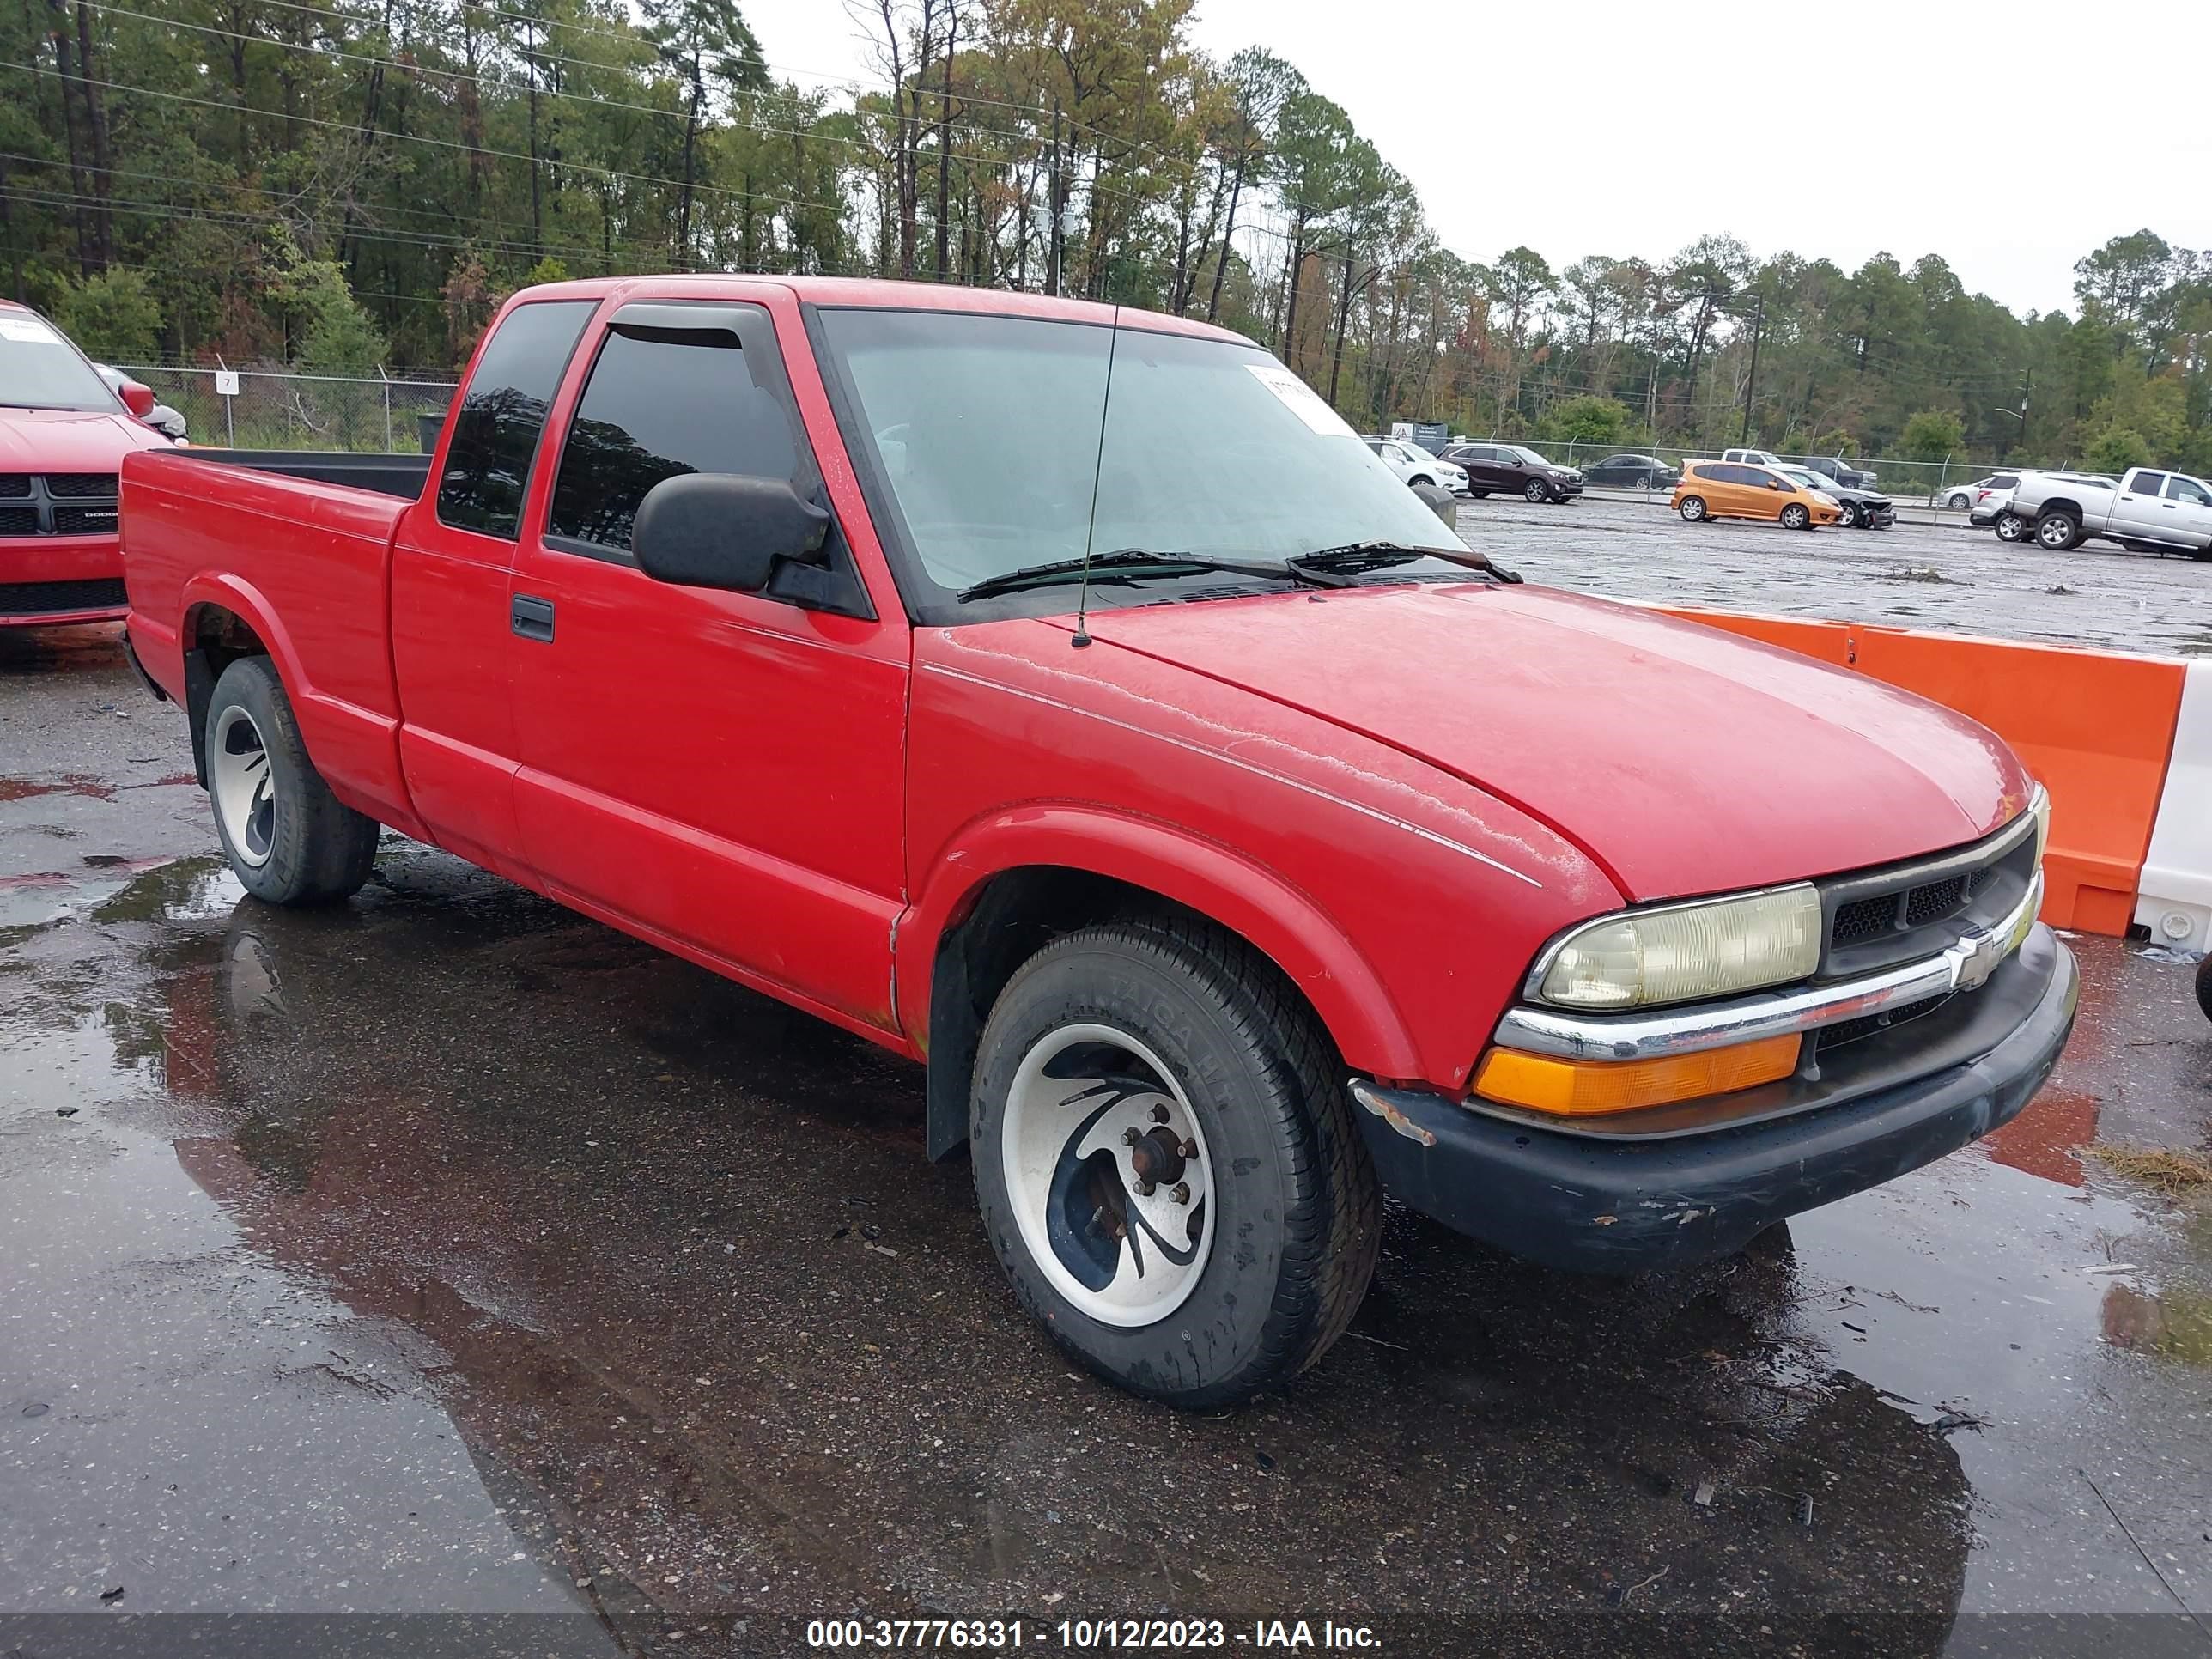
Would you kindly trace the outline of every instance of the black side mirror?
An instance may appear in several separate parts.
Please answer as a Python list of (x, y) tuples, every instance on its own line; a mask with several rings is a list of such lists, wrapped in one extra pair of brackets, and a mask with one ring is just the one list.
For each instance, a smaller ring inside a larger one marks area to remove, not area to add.
[(649, 489), (635, 512), (631, 547), (641, 570), (653, 579), (676, 585), (756, 592), (767, 586), (779, 561), (822, 565), (829, 524), (828, 513), (801, 497), (787, 480), (721, 473), (691, 473), (666, 478)]

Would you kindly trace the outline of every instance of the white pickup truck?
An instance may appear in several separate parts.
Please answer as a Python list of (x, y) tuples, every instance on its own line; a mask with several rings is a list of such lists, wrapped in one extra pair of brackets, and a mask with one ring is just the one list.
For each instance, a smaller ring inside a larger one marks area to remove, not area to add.
[(2094, 538), (2111, 541), (2132, 550), (2185, 554), (2200, 561), (2212, 561), (2212, 487), (2195, 477), (2160, 469), (2132, 468), (2116, 483), (2078, 475), (2025, 474), (1996, 521), (1997, 533), (2005, 539), (2019, 539), (2022, 532), (2031, 532), (2039, 544), (2051, 550), (2067, 551)]

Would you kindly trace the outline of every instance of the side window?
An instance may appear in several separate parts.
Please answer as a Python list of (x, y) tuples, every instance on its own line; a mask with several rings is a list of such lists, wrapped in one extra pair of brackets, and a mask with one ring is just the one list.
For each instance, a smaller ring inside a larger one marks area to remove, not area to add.
[(2168, 499), (2197, 506), (2212, 507), (2212, 493), (2208, 493), (2205, 486), (2196, 480), (2175, 474), (2168, 480), (2166, 493)]
[(2137, 471), (2130, 482), (2123, 487), (2128, 490), (2142, 496), (2156, 497), (2166, 483), (2166, 474), (2151, 471)]
[(438, 520), (447, 526), (509, 540), (516, 539), (522, 501), (550, 403), (595, 301), (553, 301), (521, 305), (505, 318), (482, 353), (456, 414), (435, 500)]
[(791, 478), (799, 460), (789, 422), (776, 393), (755, 380), (736, 335), (717, 329), (628, 328), (617, 321), (599, 349), (562, 447), (546, 526), (546, 538), (628, 554), (635, 515), (647, 490), (669, 477), (696, 471)]
[(1991, 477), (1988, 481), (1986, 487), (1995, 489), (2010, 489), (2018, 488), (2020, 480), (2017, 475), (2001, 474)]

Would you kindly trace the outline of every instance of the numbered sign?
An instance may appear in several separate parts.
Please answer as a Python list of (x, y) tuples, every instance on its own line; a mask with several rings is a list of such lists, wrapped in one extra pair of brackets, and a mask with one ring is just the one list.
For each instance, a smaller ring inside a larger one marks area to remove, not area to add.
[(218, 395), (227, 398), (238, 396), (240, 390), (240, 375), (238, 371), (219, 370), (215, 373), (215, 388)]

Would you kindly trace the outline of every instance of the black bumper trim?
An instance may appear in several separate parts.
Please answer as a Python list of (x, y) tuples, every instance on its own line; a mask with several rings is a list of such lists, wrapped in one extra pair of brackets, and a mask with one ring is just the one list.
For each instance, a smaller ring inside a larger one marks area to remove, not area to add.
[(1773, 1223), (1887, 1182), (1955, 1150), (2011, 1121), (2031, 1100), (2055, 1067), (2075, 1018), (2080, 977), (2071, 954), (2040, 924), (2021, 951), (2049, 964), (2039, 997), (2013, 1030), (1983, 1056), (1831, 1108), (1699, 1136), (1619, 1142), (1575, 1137), (1478, 1115), (1440, 1094), (1365, 1086), (1393, 1109), (1389, 1123), (1370, 1108), (1354, 1112), (1386, 1190), (1404, 1203), (1459, 1231), (1532, 1261), (1572, 1271), (1627, 1274), (1729, 1255)]

